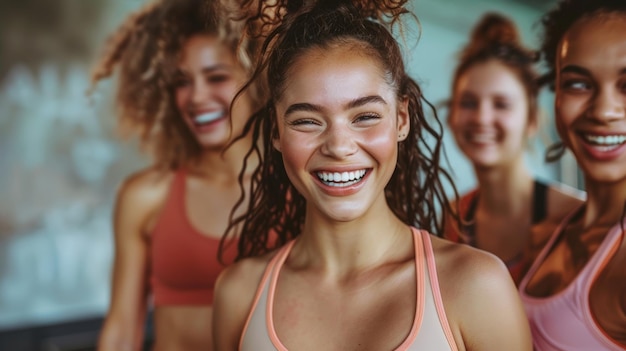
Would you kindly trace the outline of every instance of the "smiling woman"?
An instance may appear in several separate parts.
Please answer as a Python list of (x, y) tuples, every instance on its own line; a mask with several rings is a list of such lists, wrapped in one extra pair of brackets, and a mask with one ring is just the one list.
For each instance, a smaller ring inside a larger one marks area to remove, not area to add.
[[(94, 73), (94, 83), (108, 76), (119, 65), (118, 105), (120, 122), (140, 136), (155, 156), (154, 165), (128, 177), (119, 190), (114, 216), (115, 252), (111, 303), (100, 338), (99, 350), (135, 350), (142, 341), (143, 320), (146, 308), (153, 304), (155, 344), (156, 350), (210, 350), (212, 345), (211, 329), (214, 282), (225, 264), (231, 263), (235, 254), (234, 245), (218, 260), (219, 238), (227, 227), (230, 211), (241, 195), (237, 180), (245, 154), (252, 142), (250, 136), (234, 140), (233, 136), (240, 134), (247, 119), (261, 104), (262, 98), (252, 88), (233, 105), (232, 100), (248, 78), (251, 60), (254, 56), (254, 41), (242, 40), (241, 23), (229, 20), (215, 1), (191, 0), (161, 0), (152, 3), (128, 18), (109, 42), (105, 54)], [(252, 171), (244, 168), (242, 176), (246, 180)], [(255, 166), (255, 160), (248, 158), (248, 165)]]
[(530, 319), (536, 350), (626, 350), (626, 230), (626, 36), (626, 2), (615, 0), (569, 0), (560, 2), (558, 6), (544, 17), (545, 39), (542, 47), (555, 89), (555, 114), (557, 129), (564, 145), (572, 151), (583, 172), (588, 197), (584, 205), (571, 212), (553, 233), (548, 243), (520, 285), (520, 292)]
[(453, 81), (453, 94), (448, 123), (458, 145), (473, 166), (478, 183), (478, 187), (463, 195), (457, 203), (458, 214), (467, 222), (459, 228), (452, 223), (446, 228), (445, 237), (453, 241), (464, 243), (491, 252), (505, 262), (515, 282), (519, 282), (555, 228), (563, 217), (582, 202), (581, 196), (559, 184), (546, 184), (533, 176), (527, 166), (524, 155), (528, 141), (535, 133), (539, 126), (537, 100), (538, 91), (537, 76), (533, 68), (536, 54), (522, 47), (516, 27), (510, 19), (495, 13), (489, 13), (484, 16), (475, 27), (470, 42), (463, 51)]
[[(448, 207), (441, 182), (449, 176), (438, 167), (441, 150), (441, 124), (425, 117), (421, 89), (406, 73), (399, 46), (383, 19), (398, 19), (406, 10), (404, 1), (306, 1), (261, 2), (261, 9), (276, 9), (277, 28), (267, 37), (258, 70), (266, 69), (271, 102), (250, 120), (260, 146), (250, 150), (262, 159), (249, 187), (250, 210), (230, 225), (242, 227), (239, 245), (240, 261), (223, 271), (216, 286), (214, 336), (218, 350), (351, 350), (467, 350), (530, 350), (530, 332), (515, 288), (503, 265), (494, 256), (431, 236), (428, 232), (442, 228), (435, 211), (438, 206)], [(276, 251), (266, 251), (267, 229), (274, 228), (280, 240), (287, 243)], [(436, 140), (435, 145), (424, 145), (426, 140)]]

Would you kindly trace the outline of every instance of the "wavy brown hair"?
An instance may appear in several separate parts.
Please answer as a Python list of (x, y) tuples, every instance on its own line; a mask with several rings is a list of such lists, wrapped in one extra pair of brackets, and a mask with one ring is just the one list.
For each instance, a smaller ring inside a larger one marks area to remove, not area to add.
[[(217, 0), (160, 0), (150, 3), (128, 17), (118, 30), (109, 37), (102, 56), (92, 71), (92, 88), (100, 81), (112, 75), (117, 67), (118, 73), (116, 100), (117, 113), (121, 130), (139, 136), (143, 145), (152, 151), (156, 165), (165, 169), (175, 169), (200, 156), (202, 149), (180, 116), (174, 100), (175, 75), (180, 53), (187, 39), (198, 34), (216, 36), (231, 49), (239, 64), (251, 74), (255, 55), (258, 51), (258, 42), (242, 35), (244, 22), (232, 20)], [(249, 94), (258, 109), (263, 100), (263, 90), (252, 84)]]
[[(394, 214), (405, 223), (436, 233), (442, 233), (444, 217), (436, 215), (441, 209), (451, 209), (444, 191), (444, 182), (448, 182), (457, 194), (449, 174), (440, 167), (443, 128), (432, 105), (425, 99), (419, 86), (406, 72), (400, 48), (389, 28), (402, 14), (410, 14), (404, 7), (406, 1), (279, 1), (272, 7), (278, 14), (265, 17), (272, 21), (268, 26), (274, 28), (265, 39), (256, 73), (266, 72), (270, 98), (267, 104), (249, 120), (244, 133), (251, 132), (255, 140), (249, 154), (261, 159), (259, 167), (254, 171), (250, 186), (248, 204), (238, 203), (250, 209), (244, 215), (231, 219), (231, 228), (240, 228), (239, 253), (238, 259), (261, 254), (298, 236), (305, 220), (305, 200), (292, 185), (285, 171), (281, 154), (272, 147), (272, 136), (277, 134), (277, 118), (274, 105), (281, 97), (294, 62), (310, 50), (345, 44), (353, 45), (380, 64), (385, 70), (387, 83), (394, 88), (398, 99), (407, 99), (411, 130), (408, 136), (399, 146), (396, 169), (385, 189), (386, 200)], [(256, 0), (250, 0), (256, 11), (268, 11)], [(432, 118), (427, 118), (424, 109), (425, 104), (432, 112)], [(269, 232), (275, 232), (277, 241), (270, 243)], [(223, 238), (234, 235), (230, 229)], [(240, 179), (240, 184), (243, 190), (246, 186)]]
[(460, 53), (459, 63), (454, 73), (452, 85), (454, 91), (461, 76), (469, 69), (477, 64), (483, 63), (492, 60), (502, 63), (517, 75), (525, 90), (528, 102), (529, 120), (537, 123), (538, 115), (538, 106), (537, 99), (539, 91), (538, 75), (533, 66), (538, 61), (538, 54), (522, 45), (520, 35), (513, 21), (506, 17), (497, 13), (486, 13), (480, 20), (473, 29), (469, 42)]

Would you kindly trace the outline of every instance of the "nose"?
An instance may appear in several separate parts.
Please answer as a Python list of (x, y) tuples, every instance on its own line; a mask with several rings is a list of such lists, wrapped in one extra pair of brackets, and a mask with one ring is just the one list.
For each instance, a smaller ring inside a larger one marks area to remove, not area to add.
[(626, 117), (626, 95), (614, 88), (610, 87), (606, 87), (598, 90), (592, 101), (592, 102), (588, 110), (588, 116), (601, 121), (611, 121), (617, 119), (621, 119)]
[(335, 125), (330, 125), (324, 133), (324, 139), (321, 148), (322, 154), (337, 159), (342, 159), (348, 156), (355, 154), (358, 148), (358, 144), (353, 134), (347, 126)]
[(493, 109), (488, 102), (480, 102), (476, 108), (473, 114), (473, 120), (476, 124), (480, 125), (484, 125), (489, 124), (492, 122), (494, 116)]
[(193, 84), (193, 90), (191, 98), (193, 105), (200, 105), (206, 102), (206, 101), (210, 96), (212, 92), (211, 88), (201, 79), (196, 79)]

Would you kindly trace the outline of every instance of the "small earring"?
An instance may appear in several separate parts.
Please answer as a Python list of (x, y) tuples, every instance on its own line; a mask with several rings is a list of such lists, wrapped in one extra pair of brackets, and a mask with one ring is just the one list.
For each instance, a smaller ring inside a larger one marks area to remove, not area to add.
[(405, 136), (405, 134), (403, 133), (401, 134), (400, 135), (399, 133), (398, 138), (404, 138)]

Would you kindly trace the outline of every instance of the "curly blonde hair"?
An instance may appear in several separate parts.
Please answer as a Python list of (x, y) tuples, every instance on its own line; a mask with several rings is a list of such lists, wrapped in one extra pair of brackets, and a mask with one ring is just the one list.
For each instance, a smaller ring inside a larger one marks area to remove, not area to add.
[[(257, 41), (243, 35), (243, 22), (231, 19), (217, 0), (158, 0), (150, 3), (128, 17), (122, 25), (108, 39), (102, 56), (93, 69), (91, 80), (93, 87), (100, 81), (113, 75), (117, 66), (118, 73), (117, 90), (115, 100), (121, 130), (139, 136), (143, 146), (151, 149), (156, 166), (166, 169), (175, 169), (200, 156), (202, 149), (180, 116), (174, 100), (174, 79), (180, 53), (186, 40), (195, 35), (202, 34), (216, 36), (231, 49), (239, 64), (249, 73), (257, 51)], [(252, 87), (250, 94), (255, 110), (259, 108), (263, 100), (261, 88)]]

